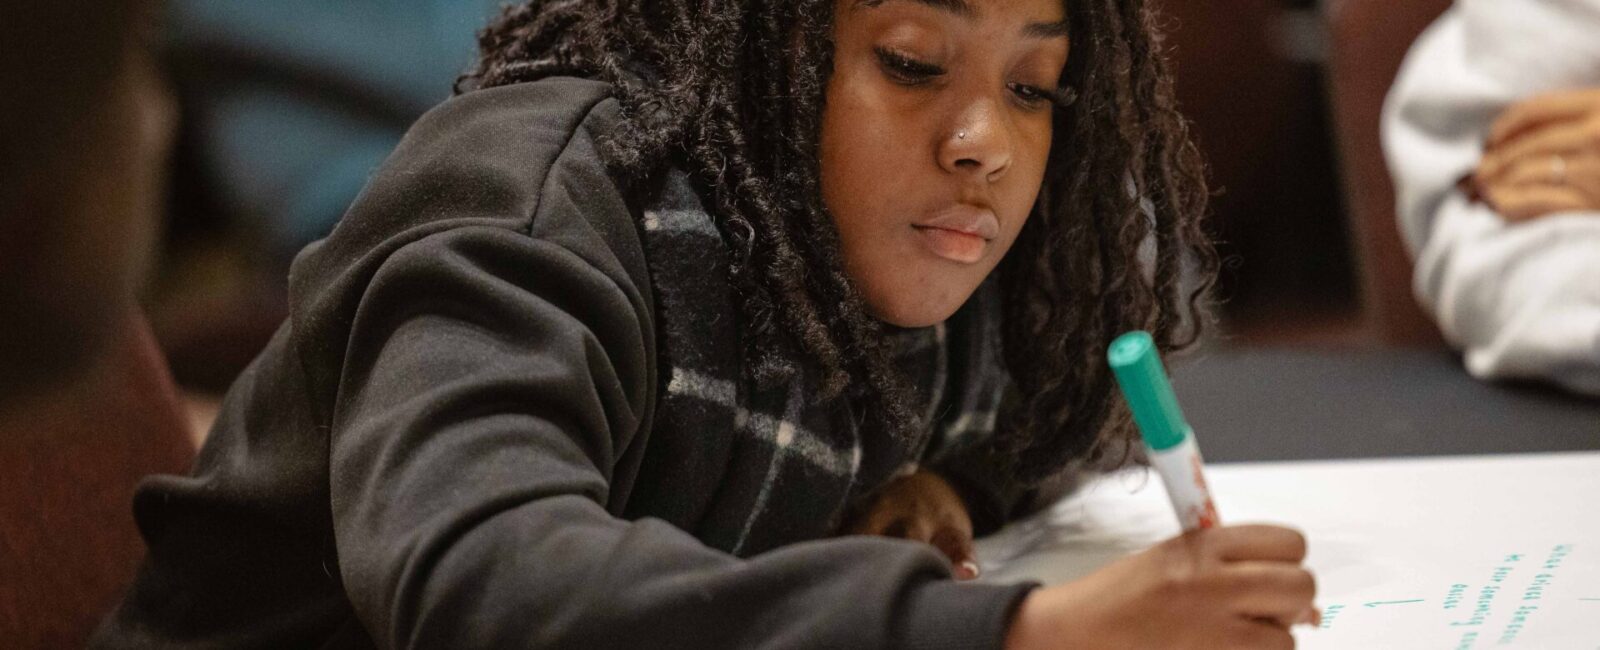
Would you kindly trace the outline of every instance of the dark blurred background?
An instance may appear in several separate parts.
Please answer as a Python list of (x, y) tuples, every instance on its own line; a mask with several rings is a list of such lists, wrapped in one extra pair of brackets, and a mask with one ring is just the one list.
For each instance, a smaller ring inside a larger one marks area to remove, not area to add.
[(1167, 0), (1160, 5), (1172, 16), (1169, 25), (1177, 67), (1177, 88), (1183, 110), (1193, 120), (1200, 146), (1207, 158), (1215, 191), (1213, 230), (1225, 261), (1217, 295), (1223, 302), (1224, 330), (1232, 340), (1320, 340), (1352, 337), (1358, 309), (1352, 252), (1339, 180), (1327, 88), (1328, 33), (1316, 3), (1308, 0), (1231, 0), (1225, 3)]
[(1168, 14), (1180, 101), (1193, 122), (1215, 186), (1213, 229), (1226, 260), (1217, 295), (1221, 302), (1221, 343), (1237, 345), (1327, 345), (1440, 347), (1443, 340), (1411, 296), (1411, 267), (1395, 225), (1392, 188), (1382, 157), (1377, 130), (1382, 102), (1410, 42), (1450, 4), (1443, 0), (1412, 0), (1397, 3), (1362, 0), (1163, 0), (1160, 4)]

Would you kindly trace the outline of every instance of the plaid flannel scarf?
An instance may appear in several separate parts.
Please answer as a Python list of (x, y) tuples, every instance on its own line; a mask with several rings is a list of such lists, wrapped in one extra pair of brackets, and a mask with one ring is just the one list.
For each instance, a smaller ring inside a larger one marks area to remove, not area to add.
[(932, 327), (890, 332), (902, 368), (920, 391), (927, 433), (908, 443), (862, 427), (848, 398), (818, 400), (814, 377), (802, 376), (782, 387), (762, 390), (744, 378), (737, 307), (729, 280), (725, 242), (682, 172), (670, 173), (657, 202), (643, 213), (642, 232), (657, 305), (658, 364), (662, 387), (654, 414), (648, 458), (638, 481), (653, 488), (634, 493), (628, 514), (663, 518), (714, 547), (745, 557), (790, 543), (833, 535), (853, 500), (946, 451), (988, 439), (1007, 379), (1001, 367), (998, 294), (989, 282), (952, 319)]

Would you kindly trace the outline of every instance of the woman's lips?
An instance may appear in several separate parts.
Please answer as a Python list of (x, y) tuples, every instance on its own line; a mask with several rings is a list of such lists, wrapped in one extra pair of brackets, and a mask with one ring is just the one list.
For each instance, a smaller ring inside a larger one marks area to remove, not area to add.
[(923, 245), (936, 256), (953, 261), (966, 264), (976, 263), (982, 259), (989, 241), (977, 235), (947, 229), (932, 227), (914, 226)]
[(931, 217), (912, 225), (919, 235), (919, 239), (930, 252), (939, 257), (961, 263), (969, 264), (978, 262), (983, 258), (989, 244), (998, 234), (999, 226), (997, 218), (991, 210), (966, 204), (957, 204), (943, 210)]

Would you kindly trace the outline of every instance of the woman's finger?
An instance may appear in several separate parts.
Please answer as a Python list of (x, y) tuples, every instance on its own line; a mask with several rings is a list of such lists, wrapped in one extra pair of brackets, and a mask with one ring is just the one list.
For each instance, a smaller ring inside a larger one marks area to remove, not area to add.
[(1600, 212), (1600, 151), (1593, 151), (1564, 160), (1564, 180), (1563, 184), (1579, 192), (1585, 198), (1585, 204), (1582, 209)]
[(1583, 200), (1579, 206), (1567, 206), (1567, 209), (1600, 210), (1600, 154), (1590, 153), (1569, 157), (1518, 161), (1509, 168), (1500, 181), (1481, 189), (1480, 194), (1485, 197), (1497, 193), (1503, 196), (1510, 188), (1545, 186), (1567, 187)]
[(1583, 210), (1588, 204), (1584, 193), (1572, 187), (1553, 185), (1532, 185), (1516, 186), (1500, 184), (1487, 186), (1485, 193), (1489, 203), (1506, 221), (1519, 222), (1538, 218), (1552, 213)]
[(1308, 544), (1303, 534), (1293, 529), (1269, 525), (1237, 525), (1208, 530), (1207, 543), (1213, 548), (1216, 557), (1226, 562), (1243, 561), (1269, 561), (1299, 563), (1305, 559)]
[(1558, 185), (1566, 183), (1574, 171), (1572, 162), (1576, 157), (1552, 155), (1541, 157), (1526, 157), (1512, 161), (1492, 184), (1498, 184), (1510, 186), (1539, 185)]
[(1497, 118), (1491, 127), (1487, 145), (1494, 147), (1520, 135), (1530, 129), (1555, 122), (1577, 119), (1593, 112), (1600, 112), (1600, 88), (1558, 91), (1536, 96), (1512, 105)]
[(1269, 619), (1284, 627), (1311, 622), (1315, 610), (1313, 603), (1316, 591), (1315, 577), (1305, 568), (1277, 562), (1237, 562), (1224, 567), (1221, 587), (1228, 595), (1230, 604), (1238, 615), (1254, 618)]
[(1295, 646), (1295, 642), (1287, 627), (1279, 625), (1276, 621), (1261, 619), (1241, 619), (1227, 647), (1232, 648), (1254, 650), (1292, 650)]
[(978, 577), (981, 571), (976, 560), (974, 546), (970, 530), (965, 530), (952, 526), (944, 526), (934, 533), (930, 542), (947, 557), (955, 568), (955, 574), (958, 579), (972, 579)]
[(1526, 159), (1536, 164), (1541, 160), (1548, 162), (1558, 156), (1570, 157), (1587, 151), (1595, 146), (1596, 139), (1600, 135), (1594, 132), (1600, 125), (1600, 120), (1553, 124), (1531, 130), (1520, 136), (1488, 150), (1478, 168), (1477, 178), (1482, 183), (1498, 182), (1513, 163)]

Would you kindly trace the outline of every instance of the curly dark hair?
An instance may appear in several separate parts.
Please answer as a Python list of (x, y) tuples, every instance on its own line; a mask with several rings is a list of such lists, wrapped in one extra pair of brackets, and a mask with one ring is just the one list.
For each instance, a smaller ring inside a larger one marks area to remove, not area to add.
[[(747, 373), (762, 384), (816, 372), (826, 397), (845, 392), (860, 403), (868, 425), (895, 435), (914, 435), (922, 426), (877, 322), (843, 270), (837, 229), (821, 199), (818, 153), (825, 87), (832, 68), (834, 0), (536, 0), (509, 8), (480, 35), (481, 59), (456, 85), (459, 92), (569, 74), (612, 83), (622, 111), (622, 126), (604, 145), (608, 163), (621, 178), (651, 179), (672, 164), (688, 172), (708, 198), (714, 218), (730, 245), (731, 269), (743, 316)], [(1164, 352), (1194, 343), (1203, 321), (1202, 298), (1216, 274), (1217, 258), (1200, 225), (1208, 198), (1201, 160), (1176, 105), (1154, 13), (1142, 0), (1088, 0), (1065, 3), (1073, 49), (1061, 83), (1075, 90), (1079, 100), (1056, 112), (1046, 175), (1033, 213), (998, 270), (1004, 301), (1004, 358), (1014, 386), (996, 435), (1001, 458), (1025, 482), (1041, 481), (1073, 459), (1109, 466), (1126, 462), (1134, 440), (1103, 355), (1112, 337), (1131, 328), (1149, 329)], [(1191, 264), (1199, 281), (1187, 291), (1179, 280)]]

